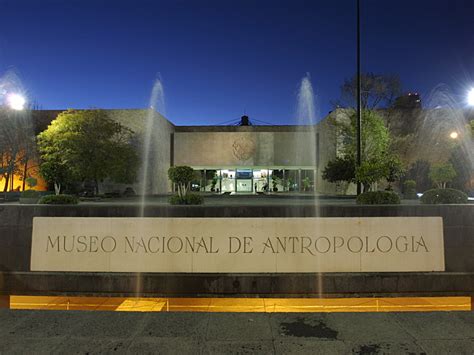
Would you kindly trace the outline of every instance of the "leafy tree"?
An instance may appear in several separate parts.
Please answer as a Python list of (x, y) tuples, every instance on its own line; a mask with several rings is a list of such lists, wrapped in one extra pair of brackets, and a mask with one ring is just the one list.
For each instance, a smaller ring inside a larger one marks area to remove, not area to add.
[(329, 161), (323, 172), (322, 177), (326, 180), (330, 182), (335, 183), (344, 181), (349, 182), (355, 182), (355, 163), (352, 157), (337, 157), (336, 159)]
[(393, 183), (400, 180), (403, 176), (405, 172), (405, 170), (399, 157), (398, 156), (390, 155), (386, 161), (385, 163), (387, 171), (386, 170), (386, 175), (385, 177), (388, 183), (388, 185), (387, 190), (392, 190), (392, 183)]
[(377, 183), (388, 176), (387, 165), (383, 160), (370, 159), (372, 160), (364, 160), (359, 167), (356, 168), (356, 180), (364, 185), (364, 192), (370, 191), (371, 188), (377, 189), (376, 188)]
[(350, 182), (360, 181), (364, 186), (364, 192), (375, 187), (377, 182), (387, 178), (389, 185), (398, 179), (402, 172), (401, 163), (397, 156), (390, 152), (390, 138), (389, 133), (382, 119), (375, 111), (366, 110), (362, 112), (362, 130), (361, 141), (362, 165), (356, 169), (355, 165), (357, 145), (356, 134), (356, 114), (352, 110), (346, 120), (343, 116), (343, 118), (335, 122), (336, 129), (341, 146), (341, 156), (328, 163), (323, 173), (323, 178), (328, 181), (333, 182), (345, 181)]
[(67, 164), (67, 162), (60, 150), (56, 150), (48, 152), (43, 148), (43, 152), (42, 157), (43, 161), (40, 166), (40, 170), (39, 171), (41, 175), (45, 180), (54, 185), (55, 194), (59, 195), (63, 187), (72, 182), (74, 178), (73, 175), (72, 170)]
[(134, 137), (133, 132), (119, 123), (109, 118), (105, 110), (70, 110), (60, 113), (46, 130), (38, 135), (38, 143), (42, 161), (40, 172), (47, 180), (54, 183), (57, 195), (65, 183), (73, 181), (93, 181), (95, 185), (95, 192), (99, 193), (99, 183), (108, 178), (118, 183), (131, 183), (135, 180), (139, 162), (136, 149), (133, 143)]
[[(361, 123), (361, 146), (362, 160), (379, 160), (385, 156), (389, 149), (389, 145), (390, 141), (388, 129), (386, 128), (382, 119), (375, 111), (368, 111), (366, 110), (362, 112)], [(353, 111), (348, 120), (344, 120), (337, 123), (343, 142), (343, 149), (342, 151), (345, 156), (351, 157), (355, 160), (357, 150), (356, 127), (356, 113)]]
[(189, 186), (194, 177), (194, 171), (191, 167), (187, 166), (173, 166), (168, 169), (168, 176), (171, 181), (177, 185), (178, 191), (178, 195), (180, 199), (184, 199), (186, 197)]
[(457, 175), (455, 170), (451, 163), (446, 163), (444, 164), (435, 164), (431, 167), (429, 175), (432, 181), (437, 184), (438, 188), (446, 188), (446, 184), (454, 179)]

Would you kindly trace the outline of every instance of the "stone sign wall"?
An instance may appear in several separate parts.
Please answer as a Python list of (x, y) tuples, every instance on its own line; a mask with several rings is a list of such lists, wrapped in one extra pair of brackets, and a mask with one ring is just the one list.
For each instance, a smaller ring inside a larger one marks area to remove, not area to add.
[(305, 218), (111, 218), (35, 217), (33, 221), (31, 271), (129, 272), (240, 273), (331, 272), (382, 272), (445, 271), (442, 217), (395, 217)]

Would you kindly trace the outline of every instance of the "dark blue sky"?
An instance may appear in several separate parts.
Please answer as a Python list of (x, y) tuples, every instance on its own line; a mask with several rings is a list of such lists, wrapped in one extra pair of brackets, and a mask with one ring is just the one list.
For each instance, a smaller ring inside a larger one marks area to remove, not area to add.
[[(238, 118), (245, 111), (251, 118), (274, 123), (294, 123), (298, 83), (306, 72), (310, 72), (322, 117), (332, 108), (331, 102), (339, 98), (339, 87), (343, 79), (355, 73), (355, 0), (298, 1), (226, 0), (215, 1), (181, 0), (158, 1), (52, 0), (0, 0), (0, 75), (12, 69), (19, 75), (30, 98), (37, 101), (44, 109), (97, 107), (104, 108), (142, 108), (147, 106), (153, 81), (160, 73), (165, 87), (167, 117), (176, 124), (212, 124)], [(405, 91), (419, 91), (425, 98), (438, 83), (448, 84), (459, 97), (474, 83), (474, 0), (362, 0), (363, 50), (363, 71), (399, 74)]]

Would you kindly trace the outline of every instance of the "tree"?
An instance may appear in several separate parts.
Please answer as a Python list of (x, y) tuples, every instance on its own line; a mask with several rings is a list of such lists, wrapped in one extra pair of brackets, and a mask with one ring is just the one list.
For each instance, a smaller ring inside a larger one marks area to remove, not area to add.
[(355, 163), (351, 156), (348, 157), (336, 157), (336, 159), (329, 161), (323, 172), (322, 177), (323, 179), (333, 183), (342, 182), (344, 181), (349, 182), (355, 182)]
[(184, 199), (186, 197), (189, 186), (194, 177), (194, 171), (191, 167), (187, 166), (173, 166), (168, 169), (168, 176), (171, 181), (177, 185), (178, 191), (178, 195), (180, 199)]
[[(401, 93), (401, 86), (399, 77), (395, 75), (385, 75), (370, 73), (361, 73), (361, 105), (363, 110), (371, 110), (382, 107), (390, 107), (394, 101)], [(341, 100), (335, 105), (345, 107), (356, 107), (357, 83), (357, 76), (351, 77), (353, 78), (345, 79), (343, 84), (341, 86)]]
[(28, 164), (36, 154), (36, 148), (31, 119), (30, 110), (19, 111), (15, 111), (5, 108), (0, 108), (0, 180), (4, 180), (3, 191), (13, 190), (15, 175), (20, 177), (23, 182), (23, 191), (25, 187), (25, 180), (28, 175), (28, 170), (32, 167)]
[(133, 143), (134, 137), (133, 132), (119, 123), (109, 118), (105, 110), (69, 110), (59, 114), (46, 130), (38, 135), (38, 143), (42, 161), (40, 171), (47, 181), (55, 184), (56, 193), (59, 193), (64, 184), (73, 181), (83, 182), (88, 181), (93, 181), (95, 185), (95, 192), (99, 194), (99, 183), (108, 178), (119, 183), (131, 183), (135, 181), (139, 162), (136, 149)]
[(385, 177), (388, 183), (387, 190), (392, 190), (392, 183), (393, 183), (400, 180), (403, 176), (405, 172), (405, 170), (399, 157), (394, 155), (389, 155), (388, 159), (385, 162), (386, 171), (386, 175)]
[[(382, 119), (375, 111), (364, 110), (362, 113), (361, 126), (361, 144), (362, 160), (378, 160), (386, 156), (389, 149), (389, 145), (390, 141), (388, 129), (386, 128)], [(335, 123), (342, 142), (342, 152), (343, 156), (350, 157), (355, 161), (357, 148), (356, 131), (356, 113), (352, 111), (348, 118)]]
[(362, 161), (360, 167), (356, 167), (356, 181), (362, 183), (364, 187), (364, 192), (370, 191), (372, 189), (376, 191), (377, 183), (388, 176), (388, 170), (387, 165), (383, 160), (371, 159)]
[(438, 185), (438, 188), (446, 188), (446, 184), (454, 179), (457, 175), (455, 170), (451, 163), (447, 163), (443, 164), (435, 164), (431, 167), (429, 175), (431, 179), (434, 183)]
[(402, 172), (401, 163), (397, 156), (390, 152), (390, 139), (389, 132), (380, 116), (375, 111), (365, 110), (362, 113), (362, 129), (361, 142), (362, 162), (361, 166), (356, 168), (355, 161), (357, 145), (356, 136), (356, 115), (354, 111), (349, 111), (349, 115), (334, 122), (340, 143), (341, 143), (340, 156), (334, 160), (329, 162), (323, 173), (323, 178), (328, 181), (333, 182), (343, 181), (352, 182), (358, 181), (364, 185), (364, 192), (376, 187), (376, 183), (384, 179), (388, 181), (389, 185), (398, 179)]

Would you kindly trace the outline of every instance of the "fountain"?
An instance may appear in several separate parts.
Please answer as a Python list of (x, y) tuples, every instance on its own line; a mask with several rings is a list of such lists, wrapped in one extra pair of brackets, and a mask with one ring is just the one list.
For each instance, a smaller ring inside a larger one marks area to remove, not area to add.
[[(305, 156), (305, 164), (311, 167), (315, 167), (313, 171), (313, 183), (315, 186), (318, 173), (317, 158), (318, 151), (316, 125), (317, 116), (316, 111), (316, 100), (309, 73), (305, 74), (300, 83), (297, 98), (297, 104), (296, 115), (297, 125), (308, 134), (307, 139), (295, 139), (295, 145), (296, 159), (298, 159), (298, 155)], [(322, 281), (324, 273), (317, 271), (317, 287), (318, 297), (322, 299), (323, 288)], [(315, 196), (314, 203), (315, 216), (319, 216), (319, 205), (318, 200)], [(320, 258), (316, 258), (316, 270), (321, 270), (321, 263)], [(303, 212), (299, 209), (294, 209), (299, 216), (304, 216)], [(300, 176), (300, 184), (304, 178)]]
[[(156, 152), (156, 145), (160, 135), (159, 125), (157, 121), (160, 119), (159, 114), (165, 114), (165, 108), (163, 84), (160, 78), (157, 78), (154, 83), (152, 89), (149, 104), (146, 115), (143, 134), (142, 149), (141, 160), (142, 158), (141, 170), (141, 185), (139, 211), (138, 217), (142, 219), (145, 215), (145, 208), (147, 195), (157, 193), (156, 174), (159, 162), (159, 156)], [(135, 278), (135, 297), (139, 297), (142, 290), (142, 277), (141, 273), (136, 273)], [(143, 235), (144, 223), (140, 223), (139, 235)]]
[(454, 148), (458, 147), (459, 153), (456, 159), (463, 160), (459, 162), (466, 170), (467, 174), (472, 175), (474, 168), (474, 145), (464, 110), (459, 105), (449, 87), (445, 85), (438, 85), (432, 90), (427, 101), (427, 105), (428, 109), (422, 118), (417, 142), (419, 143), (418, 151), (419, 156), (424, 157), (433, 157), (437, 161), (449, 161)]
[(155, 180), (159, 160), (156, 154), (152, 154), (155, 150), (156, 142), (160, 135), (157, 119), (159, 119), (158, 114), (165, 115), (164, 91), (162, 82), (160, 78), (158, 78), (154, 82), (150, 98), (149, 106), (146, 115), (144, 128), (142, 154), (141, 193), (140, 209), (139, 216), (144, 217), (144, 210), (146, 202), (146, 195), (157, 193), (157, 188)]
[(297, 97), (297, 119), (299, 125), (316, 125), (316, 119), (315, 96), (312, 85), (310, 75), (308, 72), (302, 79), (300, 83), (298, 92)]
[[(309, 72), (301, 80), (297, 96), (297, 102), (296, 115), (297, 129), (306, 132), (306, 139), (302, 139), (295, 134), (294, 140), (294, 147), (295, 161), (298, 161), (300, 166), (305, 166), (309, 169), (313, 170), (312, 186), (315, 186), (317, 173), (317, 156), (316, 119), (316, 113), (315, 96), (311, 82)], [(302, 175), (299, 180), (301, 184), (304, 177)], [(300, 191), (302, 191), (302, 186), (300, 186)]]

